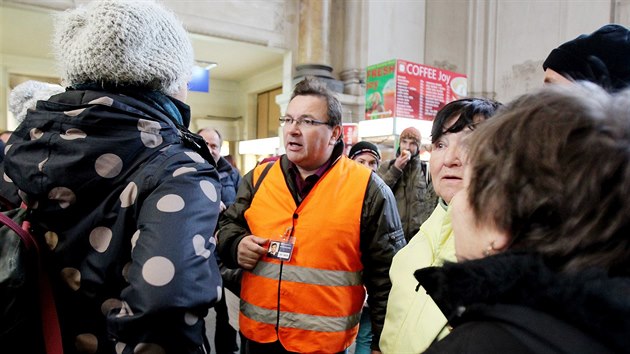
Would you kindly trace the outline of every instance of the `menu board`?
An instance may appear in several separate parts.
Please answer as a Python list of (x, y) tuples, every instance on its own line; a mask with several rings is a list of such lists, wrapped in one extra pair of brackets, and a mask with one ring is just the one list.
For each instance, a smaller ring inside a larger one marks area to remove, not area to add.
[(395, 117), (429, 120), (433, 120), (437, 112), (444, 104), (467, 95), (467, 79), (465, 75), (429, 66), (402, 60), (392, 60), (367, 67), (366, 84), (366, 110), (365, 119), (373, 119)]

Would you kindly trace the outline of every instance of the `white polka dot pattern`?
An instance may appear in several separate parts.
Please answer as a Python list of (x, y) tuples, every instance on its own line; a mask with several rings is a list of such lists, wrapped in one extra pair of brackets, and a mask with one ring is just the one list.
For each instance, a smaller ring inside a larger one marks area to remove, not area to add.
[(49, 192), (48, 197), (51, 201), (52, 200), (58, 201), (60, 207), (64, 209), (68, 207), (76, 202), (76, 197), (73, 191), (65, 187), (55, 187)]
[(145, 281), (151, 285), (156, 286), (163, 286), (169, 283), (173, 279), (175, 272), (175, 268), (172, 262), (168, 259), (160, 256), (156, 256), (151, 258), (143, 265), (142, 270), (142, 275)]
[(216, 189), (210, 181), (204, 180), (200, 182), (200, 186), (203, 192), (210, 201), (215, 202), (217, 201), (218, 197)]
[(205, 248), (205, 238), (201, 235), (195, 235), (193, 238), (192, 243), (193, 241), (193, 247), (197, 256), (201, 256), (207, 259), (210, 257), (211, 253), (208, 249)]
[(95, 163), (95, 169), (98, 175), (104, 178), (113, 178), (119, 175), (122, 170), (123, 166), (123, 162), (121, 158), (114, 154), (108, 153), (102, 155), (98, 157)]
[(107, 250), (112, 239), (112, 230), (109, 228), (100, 226), (102, 227), (97, 227), (93, 229), (90, 233), (89, 238), (90, 245), (99, 253), (103, 253)]
[(197, 171), (195, 168), (191, 167), (181, 167), (179, 168), (173, 172), (173, 177), (175, 177), (188, 173)]
[(128, 274), (129, 276), (129, 270), (131, 266), (131, 262), (127, 262), (129, 263), (126, 263), (122, 270), (122, 273), (123, 277), (127, 283), (129, 283), (129, 279)]
[(121, 354), (123, 353), (125, 348), (126, 348), (126, 343), (121, 342), (117, 342), (115, 346), (115, 350), (117, 354)]
[(140, 234), (140, 230), (137, 230), (132, 236), (131, 240), (131, 244), (132, 250), (135, 248), (137, 241), (139, 238)]
[(48, 160), (48, 158), (45, 159), (38, 164), (38, 170), (41, 172), (43, 172), (43, 168), (45, 164)]
[(5, 173), (4, 172), (3, 177), (4, 181), (9, 183), (13, 183), (13, 182), (9, 176)]
[(97, 352), (98, 346), (98, 341), (97, 337), (93, 334), (88, 333), (84, 333), (78, 335), (75, 339), (75, 346), (78, 352), (83, 353), (93, 354)]
[(102, 303), (101, 307), (101, 311), (103, 315), (107, 315), (111, 310), (122, 307), (122, 301), (119, 299), (113, 298), (109, 298)]
[(139, 119), (137, 126), (138, 130), (142, 133), (140, 133), (141, 140), (146, 147), (153, 148), (158, 146), (163, 143), (163, 138), (159, 133), (161, 129), (160, 123), (143, 119)]
[(217, 286), (217, 300), (215, 301), (219, 302), (222, 298), (222, 294), (223, 290), (222, 286)]
[(55, 232), (51, 231), (44, 232), (44, 236), (46, 243), (51, 250), (55, 249), (58, 243), (58, 236)]
[(98, 98), (87, 103), (92, 104), (96, 104), (108, 106), (112, 106), (112, 105), (114, 101), (112, 98), (105, 96)]
[(200, 163), (204, 163), (205, 161), (202, 156), (197, 153), (188, 151), (184, 153), (189, 156), (194, 162)]
[(72, 117), (77, 116), (82, 113), (85, 109), (86, 108), (83, 108), (79, 109), (67, 111), (64, 111), (64, 114)]
[(157, 210), (164, 212), (177, 212), (183, 210), (185, 205), (183, 198), (177, 195), (173, 194), (169, 194), (162, 197), (157, 203)]
[(31, 140), (36, 140), (42, 137), (43, 136), (43, 132), (40, 129), (36, 128), (32, 128), (29, 133)]
[(70, 140), (83, 139), (87, 137), (87, 134), (81, 130), (76, 128), (71, 128), (66, 131), (65, 134), (61, 134), (60, 137), (65, 140)]
[(199, 317), (189, 312), (186, 312), (184, 316), (184, 320), (187, 325), (192, 326), (196, 324), (199, 320)]
[(128, 316), (133, 316), (134, 314), (130, 307), (126, 301), (121, 301), (121, 308), (119, 312), (116, 316), (118, 318)]
[(13, 144), (9, 144), (5, 146), (4, 150), (4, 154), (7, 155), (8, 151), (9, 151)]
[(139, 343), (134, 349), (134, 354), (166, 354), (166, 351), (160, 346), (156, 344), (150, 343)]
[(121, 193), (119, 198), (121, 202), (121, 206), (122, 208), (126, 208), (134, 204), (136, 200), (138, 191), (137, 185), (133, 182), (130, 182)]
[(81, 274), (79, 270), (75, 268), (69, 267), (67, 267), (62, 269), (61, 274), (62, 278), (70, 288), (71, 289), (75, 291), (79, 289), (80, 288)]

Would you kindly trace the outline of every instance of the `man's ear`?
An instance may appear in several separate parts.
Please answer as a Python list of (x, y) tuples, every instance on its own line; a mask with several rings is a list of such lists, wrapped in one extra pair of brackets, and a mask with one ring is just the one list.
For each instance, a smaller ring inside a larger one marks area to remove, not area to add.
[(342, 130), (341, 126), (334, 126), (333, 129), (333, 131), (330, 142), (331, 145), (335, 145), (339, 139), (342, 133)]

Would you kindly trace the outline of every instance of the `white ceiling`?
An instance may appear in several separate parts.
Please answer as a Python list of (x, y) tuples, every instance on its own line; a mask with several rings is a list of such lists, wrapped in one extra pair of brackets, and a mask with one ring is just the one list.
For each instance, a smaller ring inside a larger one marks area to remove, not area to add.
[[(254, 74), (282, 65), (283, 57), (283, 50), (268, 48), (263, 46), (195, 34), (191, 34), (196, 60), (208, 61), (218, 63), (217, 67), (211, 70), (211, 78), (223, 80), (240, 81), (250, 78)], [(36, 58), (53, 59), (51, 46), (52, 20), (53, 10), (6, 5), (0, 5), (0, 51), (4, 54)]]

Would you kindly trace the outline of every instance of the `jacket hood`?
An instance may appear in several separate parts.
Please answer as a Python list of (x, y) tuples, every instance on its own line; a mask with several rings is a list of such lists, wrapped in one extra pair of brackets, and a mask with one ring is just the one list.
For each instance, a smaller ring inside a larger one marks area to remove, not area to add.
[(549, 268), (540, 256), (524, 253), (507, 252), (499, 255), (457, 264), (448, 262), (443, 268), (427, 268), (417, 270), (414, 274), (416, 278), (437, 304), (452, 324), (457, 325), (458, 319), (464, 315), (467, 309), (482, 304), (503, 304), (524, 306), (551, 315), (592, 335), (603, 343), (626, 350), (630, 345), (628, 334), (630, 330), (630, 279), (625, 277), (609, 277), (605, 271), (600, 269), (590, 269), (576, 274), (558, 273)]
[(36, 110), (29, 112), (26, 119), (14, 133), (16, 137), (8, 147), (5, 161), (7, 174), (19, 189), (20, 196), (34, 209), (54, 210), (65, 209), (71, 206), (89, 208), (92, 200), (97, 201), (119, 188), (142, 163), (168, 145), (181, 140), (180, 133), (166, 112), (156, 106), (127, 95), (119, 95), (101, 91), (89, 91), (71, 90), (53, 97), (52, 101), (39, 101)]

